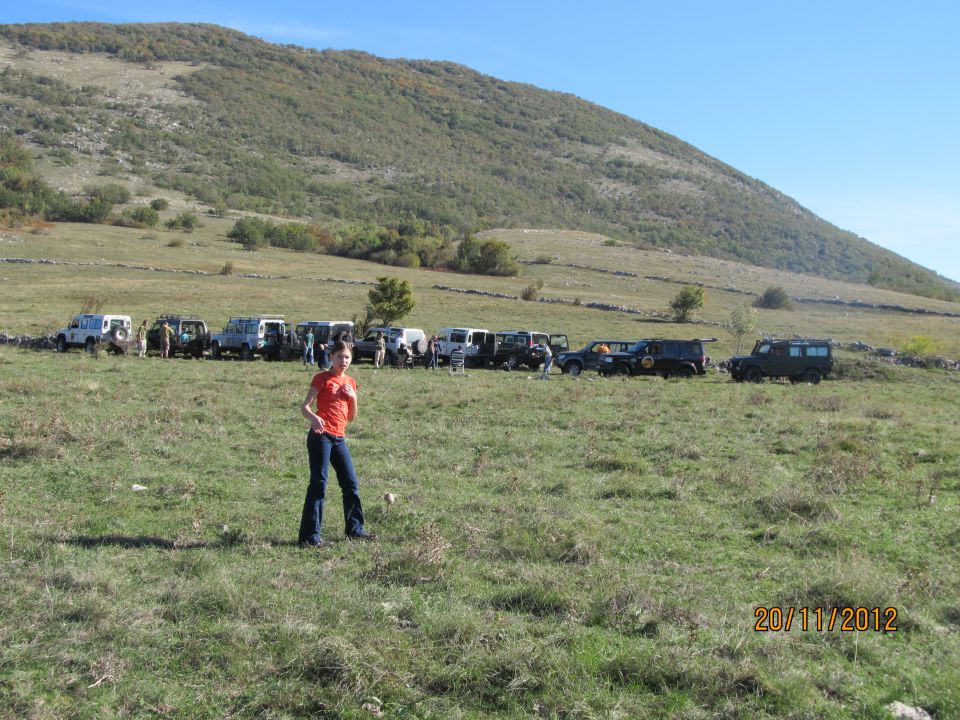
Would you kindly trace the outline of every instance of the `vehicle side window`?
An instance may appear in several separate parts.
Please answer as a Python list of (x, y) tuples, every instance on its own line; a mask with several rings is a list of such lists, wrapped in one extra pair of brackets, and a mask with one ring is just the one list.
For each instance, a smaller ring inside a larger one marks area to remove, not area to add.
[(85, 318), (80, 322), (79, 327), (82, 329), (87, 329), (88, 325), (88, 320)]
[(74, 318), (71, 322), (70, 327), (70, 329), (78, 329), (80, 325), (80, 323), (78, 319)]
[(246, 325), (245, 334), (257, 335), (263, 332), (263, 327), (260, 325), (255, 323), (251, 323)]
[(450, 341), (456, 343), (465, 343), (467, 338), (465, 332), (452, 332), (450, 335)]
[(770, 354), (776, 356), (786, 356), (786, 350), (785, 346), (781, 345), (773, 345), (770, 349)]
[(825, 346), (808, 346), (806, 349), (806, 355), (809, 357), (827, 357), (829, 349)]
[(803, 357), (802, 349), (803, 350), (802, 346), (790, 346), (790, 350), (789, 353), (790, 357)]
[(652, 355), (662, 355), (662, 347), (661, 343), (649, 343), (646, 349), (647, 354)]

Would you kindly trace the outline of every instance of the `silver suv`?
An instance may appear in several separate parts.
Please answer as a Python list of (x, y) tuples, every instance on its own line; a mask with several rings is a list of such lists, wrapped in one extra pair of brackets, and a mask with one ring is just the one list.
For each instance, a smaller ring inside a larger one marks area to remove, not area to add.
[(285, 347), (289, 349), (289, 340), (283, 315), (260, 315), (248, 317), (235, 317), (230, 319), (222, 332), (211, 335), (210, 348), (213, 356), (218, 359), (225, 353), (235, 353), (245, 360), (252, 360), (256, 355), (270, 357), (276, 356), (279, 350)]

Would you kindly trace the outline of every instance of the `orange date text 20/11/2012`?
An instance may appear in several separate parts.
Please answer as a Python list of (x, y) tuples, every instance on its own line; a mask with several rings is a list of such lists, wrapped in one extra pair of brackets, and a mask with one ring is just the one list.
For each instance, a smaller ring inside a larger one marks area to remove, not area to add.
[(827, 608), (817, 607), (797, 607), (759, 606), (754, 612), (755, 621), (754, 630), (760, 632), (789, 632), (793, 630), (823, 632), (832, 632), (836, 630), (842, 632), (894, 632), (898, 630), (896, 623), (898, 612), (895, 607), (878, 608), (854, 607)]

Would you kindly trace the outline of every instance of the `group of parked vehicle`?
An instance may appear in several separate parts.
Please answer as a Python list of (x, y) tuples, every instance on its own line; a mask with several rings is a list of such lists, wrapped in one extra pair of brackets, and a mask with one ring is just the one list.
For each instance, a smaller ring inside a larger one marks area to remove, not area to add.
[[(509, 370), (525, 367), (536, 371), (543, 363), (549, 347), (559, 370), (574, 377), (586, 371), (596, 371), (601, 375), (652, 375), (687, 378), (705, 374), (711, 363), (704, 346), (716, 338), (691, 339), (595, 340), (579, 350), (570, 350), (566, 335), (523, 330), (490, 331), (478, 328), (442, 328), (437, 334), (436, 346), (439, 361), (447, 364), (454, 353), (462, 353), (466, 367), (499, 367)], [(308, 332), (313, 332), (315, 350), (347, 332), (352, 338), (355, 329), (353, 321), (308, 321), (289, 323), (280, 315), (231, 317), (221, 333), (211, 333), (206, 323), (196, 316), (166, 315), (158, 317), (146, 332), (148, 350), (160, 351), (164, 323), (170, 328), (170, 354), (194, 357), (235, 355), (247, 361), (259, 357), (278, 361), (302, 358)], [(762, 382), (764, 378), (787, 378), (792, 382), (816, 384), (831, 372), (833, 363), (831, 343), (826, 340), (765, 340), (758, 341), (749, 355), (734, 357), (724, 363), (734, 381)], [(93, 313), (75, 315), (67, 326), (57, 332), (56, 347), (60, 353), (77, 346), (92, 352), (103, 346), (124, 354), (130, 349), (133, 330), (130, 316)], [(354, 341), (354, 362), (375, 358), (378, 334), (382, 333), (386, 344), (386, 365), (427, 363), (429, 339), (422, 329), (399, 327), (373, 327)]]

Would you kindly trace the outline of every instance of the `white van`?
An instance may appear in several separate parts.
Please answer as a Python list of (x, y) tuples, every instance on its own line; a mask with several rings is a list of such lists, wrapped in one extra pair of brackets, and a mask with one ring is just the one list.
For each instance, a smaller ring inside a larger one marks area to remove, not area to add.
[(409, 348), (416, 358), (426, 352), (427, 339), (423, 329), (392, 327), (375, 327), (369, 329), (363, 338), (355, 340), (354, 349), (354, 361), (358, 363), (360, 359), (367, 357), (373, 360), (376, 348), (376, 336), (378, 332), (384, 333), (386, 347), (385, 360), (388, 365), (392, 365), (397, 351), (401, 342)]
[(315, 344), (326, 343), (342, 332), (349, 332), (352, 336), (354, 332), (354, 323), (351, 321), (304, 321), (296, 324), (295, 333), (298, 342), (298, 346), (302, 351), (302, 343), (308, 331), (312, 330), (315, 337)]
[(481, 348), (485, 345), (487, 337), (492, 334), (487, 329), (465, 328), (442, 328), (437, 333), (439, 340), (439, 354), (441, 361), (448, 362), (452, 351), (460, 346), (467, 356), (473, 353), (468, 349), (475, 346)]
[(222, 332), (211, 336), (210, 348), (213, 356), (218, 359), (224, 353), (237, 353), (245, 360), (251, 360), (256, 355), (277, 358), (283, 349), (290, 350), (285, 322), (283, 315), (261, 315), (249, 317), (235, 317), (230, 319)]
[(66, 352), (69, 347), (84, 347), (88, 352), (93, 353), (97, 345), (102, 342), (110, 342), (123, 343), (130, 338), (132, 325), (130, 316), (121, 315), (101, 314), (80, 314), (74, 316), (66, 327), (57, 331), (56, 348), (58, 352)]

